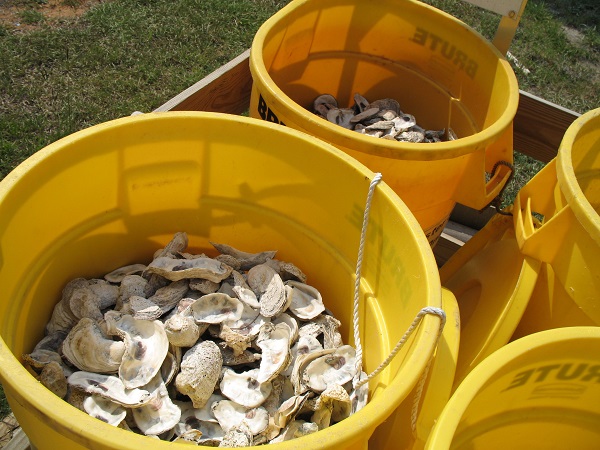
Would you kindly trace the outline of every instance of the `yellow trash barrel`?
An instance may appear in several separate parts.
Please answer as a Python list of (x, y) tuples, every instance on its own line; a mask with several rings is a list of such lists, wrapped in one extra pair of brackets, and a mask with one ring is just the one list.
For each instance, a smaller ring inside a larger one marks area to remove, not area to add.
[[(508, 62), (485, 38), (457, 19), (420, 1), (406, 0), (294, 0), (260, 26), (251, 47), (250, 66), (253, 82), (249, 115), (304, 131), (334, 145), (375, 171), (383, 173), (383, 178), (401, 197), (418, 220), (432, 246), (436, 243), (456, 202), (478, 209), (490, 203), (500, 192), (511, 174), (508, 166), (496, 163), (513, 161), (512, 126), (519, 98), (517, 80)], [(403, 112), (414, 115), (418, 123), (426, 129), (453, 129), (459, 140), (428, 144), (379, 139), (354, 132), (320, 118), (311, 112), (314, 99), (321, 94), (333, 94), (341, 108), (352, 106), (355, 92), (372, 101), (385, 98), (397, 99)]]
[(454, 393), (438, 419), (427, 441), (426, 449), (437, 450), (457, 449), (480, 450), (545, 448), (549, 449), (597, 449), (600, 441), (600, 353), (600, 327), (568, 327), (548, 330), (532, 334), (510, 343), (488, 357), (467, 376)]
[(515, 199), (514, 208), (514, 228), (521, 252), (542, 262), (541, 276), (516, 333), (515, 337), (550, 328), (579, 325), (600, 325), (600, 114), (600, 109), (595, 109), (584, 114), (574, 121), (565, 133), (556, 157), (522, 188)]
[[(36, 449), (100, 449), (173, 448), (171, 443), (155, 440), (112, 426), (91, 417), (50, 393), (21, 363), (21, 355), (31, 351), (41, 337), (64, 285), (75, 277), (97, 277), (125, 264), (150, 261), (155, 250), (163, 247), (177, 231), (188, 233), (190, 251), (212, 253), (209, 241), (225, 243), (249, 252), (276, 249), (278, 259), (294, 262), (322, 294), (326, 304), (341, 322), (344, 341), (352, 344), (352, 309), (355, 271), (365, 200), (374, 173), (336, 148), (303, 133), (258, 120), (215, 113), (173, 112), (122, 118), (83, 130), (47, 146), (18, 166), (0, 184), (0, 380), (16, 417)], [(428, 243), (410, 211), (384, 182), (374, 189), (369, 229), (364, 250), (360, 298), (360, 309), (365, 371), (374, 370), (404, 333), (422, 307), (441, 307), (441, 289), (435, 262)], [(374, 429), (390, 415), (414, 387), (434, 352), (440, 321), (428, 315), (391, 364), (369, 383), (371, 399), (364, 409), (328, 429), (274, 446), (283, 449), (364, 449)]]

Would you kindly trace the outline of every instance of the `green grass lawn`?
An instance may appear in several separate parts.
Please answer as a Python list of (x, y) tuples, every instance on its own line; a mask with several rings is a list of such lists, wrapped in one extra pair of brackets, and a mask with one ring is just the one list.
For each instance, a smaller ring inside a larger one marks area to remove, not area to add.
[[(20, 21), (35, 26), (33, 31), (19, 31), (8, 25), (0, 25), (0, 180), (26, 158), (48, 144), (64, 136), (95, 124), (130, 114), (134, 111), (151, 111), (248, 48), (256, 31), (263, 21), (288, 2), (283, 0), (118, 0), (100, 2), (79, 19), (58, 21), (47, 20), (35, 6), (42, 0), (13, 0), (12, 3), (27, 4)], [(520, 64), (513, 63), (520, 88), (579, 113), (600, 107), (600, 1), (530, 0), (510, 51)], [(498, 23), (498, 17), (458, 0), (428, 1), (432, 4), (460, 18), (490, 39)], [(543, 165), (516, 153), (517, 175), (508, 195), (509, 197)], [(3, 393), (0, 389), (0, 418), (9, 411)], [(0, 2), (0, 9), (12, 2)]]

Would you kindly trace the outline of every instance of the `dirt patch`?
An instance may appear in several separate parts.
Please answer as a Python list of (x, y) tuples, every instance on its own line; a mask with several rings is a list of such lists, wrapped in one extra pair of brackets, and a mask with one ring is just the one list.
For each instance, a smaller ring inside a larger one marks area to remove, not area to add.
[(34, 30), (44, 26), (55, 26), (66, 21), (74, 20), (96, 5), (106, 2), (111, 0), (0, 0), (0, 25), (16, 32), (25, 32)]

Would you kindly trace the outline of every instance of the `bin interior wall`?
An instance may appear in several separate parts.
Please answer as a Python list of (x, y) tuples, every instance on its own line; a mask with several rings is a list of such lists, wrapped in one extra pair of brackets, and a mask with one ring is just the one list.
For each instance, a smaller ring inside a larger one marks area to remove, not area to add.
[(295, 102), (311, 111), (314, 98), (327, 92), (337, 98), (342, 108), (352, 105), (354, 93), (358, 92), (371, 101), (382, 98), (394, 98), (398, 100), (403, 111), (414, 115), (423, 127), (433, 129), (441, 129), (450, 125), (461, 138), (476, 133), (494, 123), (506, 109), (509, 101), (509, 81), (501, 66), (501, 60), (484, 39), (443, 13), (433, 14), (417, 2), (350, 2), (346, 0), (326, 2), (308, 2), (291, 11), (285, 21), (274, 23), (262, 49), (266, 68), (276, 85)]

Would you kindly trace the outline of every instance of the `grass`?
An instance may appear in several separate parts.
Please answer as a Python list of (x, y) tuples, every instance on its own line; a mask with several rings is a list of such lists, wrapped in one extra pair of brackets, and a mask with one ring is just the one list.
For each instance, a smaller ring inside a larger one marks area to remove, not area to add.
[[(510, 49), (511, 54), (518, 60), (519, 65), (512, 63), (521, 89), (571, 110), (581, 113), (600, 107), (600, 3), (596, 0), (582, 0), (574, 3), (566, 0), (529, 0), (526, 7)], [(453, 15), (473, 27), (488, 39), (492, 39), (499, 22), (499, 16), (458, 0), (426, 0), (425, 2), (437, 7)], [(545, 165), (515, 150), (515, 171), (513, 179), (504, 192), (503, 207), (511, 204), (519, 189)]]
[[(44, 146), (66, 135), (95, 124), (130, 114), (134, 111), (151, 111), (249, 47), (253, 36), (263, 21), (288, 2), (283, 0), (116, 0), (100, 3), (78, 20), (53, 22), (41, 18), (35, 7), (47, 2), (39, 0), (13, 0), (26, 8), (21, 19), (37, 26), (35, 31), (18, 33), (0, 24), (0, 174), (0, 180), (18, 164)], [(514, 65), (521, 89), (581, 113), (600, 106), (600, 3), (596, 0), (530, 0), (510, 50), (529, 73)], [(432, 4), (461, 19), (490, 39), (498, 24), (498, 17), (458, 0), (426, 0)], [(515, 156), (517, 174), (506, 195), (509, 202), (520, 186), (544, 165), (517, 152)], [(0, 418), (10, 411), (0, 388)], [(77, 0), (63, 0), (63, 5), (75, 7), (83, 3)]]

